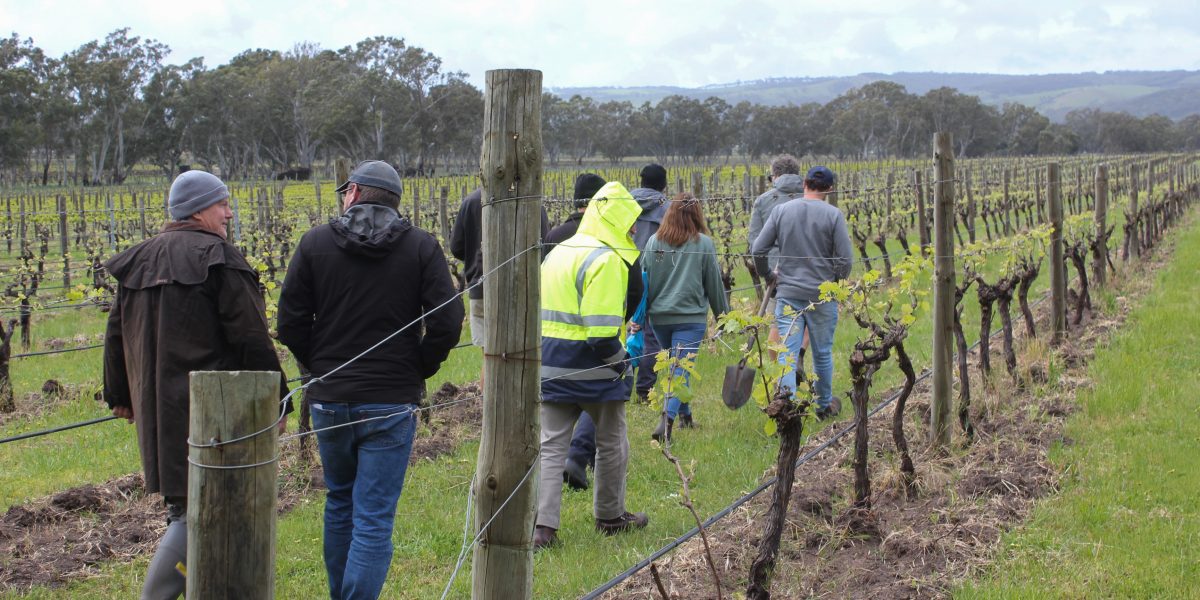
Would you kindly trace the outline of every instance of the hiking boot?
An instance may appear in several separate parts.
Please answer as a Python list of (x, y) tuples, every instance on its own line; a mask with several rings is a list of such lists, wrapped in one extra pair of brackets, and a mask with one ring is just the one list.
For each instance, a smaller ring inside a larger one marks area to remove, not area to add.
[(649, 404), (649, 391), (638, 391), (636, 395), (637, 399), (636, 401), (638, 405), (639, 404), (644, 405)]
[(683, 414), (679, 415), (680, 427), (683, 428), (691, 429), (696, 427), (695, 423), (693, 420), (692, 414)]
[(651, 435), (652, 439), (661, 443), (666, 443), (670, 441), (674, 420), (668, 417), (664, 411), (661, 416), (660, 423)]
[(544, 526), (536, 526), (534, 531), (533, 540), (533, 549), (536, 551), (549, 547), (555, 546), (558, 542), (556, 534), (556, 529)]
[(815, 415), (817, 419), (822, 421), (834, 418), (840, 414), (841, 407), (841, 403), (839, 399), (833, 398), (828, 406), (818, 407)]
[(587, 490), (589, 486), (586, 470), (586, 466), (568, 458), (566, 461), (563, 475), (564, 481), (572, 490)]
[(648, 516), (644, 513), (631, 513), (627, 511), (618, 517), (613, 519), (596, 519), (596, 529), (607, 535), (613, 535), (628, 530), (645, 528), (648, 523)]

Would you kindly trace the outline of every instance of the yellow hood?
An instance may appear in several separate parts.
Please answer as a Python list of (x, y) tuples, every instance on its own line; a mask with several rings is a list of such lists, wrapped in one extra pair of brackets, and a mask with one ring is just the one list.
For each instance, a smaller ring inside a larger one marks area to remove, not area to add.
[(626, 188), (620, 182), (608, 182), (593, 197), (580, 223), (577, 233), (589, 235), (609, 246), (628, 264), (632, 264), (637, 258), (639, 253), (630, 234), (630, 230), (643, 210)]

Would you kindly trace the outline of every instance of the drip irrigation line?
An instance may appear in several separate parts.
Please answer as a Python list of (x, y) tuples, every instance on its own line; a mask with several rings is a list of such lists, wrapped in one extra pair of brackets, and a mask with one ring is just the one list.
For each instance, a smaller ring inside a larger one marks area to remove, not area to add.
[(48, 429), (19, 435), (0, 439), (0, 444), (4, 444), (21, 440), (33, 438), (55, 433), (118, 419), (115, 415), (108, 416)]
[(96, 344), (92, 345), (54, 350), (42, 351), (12, 355), (10, 359), (24, 358), (28, 357), (50, 355), (102, 348), (105, 344)]
[[(699, 533), (702, 527), (694, 527), (689, 531), (670, 542), (643, 560), (581, 597), (581, 600), (594, 600), (648, 566), (656, 560), (678, 547)], [(720, 511), (707, 519), (702, 525), (705, 530), (776, 483), (779, 479), (777, 475), (767, 480)], [(832, 437), (798, 458), (792, 469), (796, 469), (810, 461), (823, 451), (855, 429), (856, 425), (852, 423), (836, 433)], [(867, 413), (867, 420), (895, 401), (900, 396), (901, 390), (897, 390)], [(931, 369), (925, 367), (915, 380), (913, 385), (928, 378), (932, 373)], [(1048, 293), (1034, 303), (1034, 306), (1039, 305), (1049, 297)], [(1001, 332), (1003, 328), (998, 328), (989, 334), (989, 339)], [(979, 340), (967, 349), (969, 353), (980, 345)]]

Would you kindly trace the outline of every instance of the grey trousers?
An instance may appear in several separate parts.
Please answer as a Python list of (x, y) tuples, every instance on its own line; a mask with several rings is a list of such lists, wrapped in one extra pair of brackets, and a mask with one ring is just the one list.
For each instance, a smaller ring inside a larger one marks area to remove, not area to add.
[(168, 527), (149, 566), (141, 595), (141, 600), (175, 600), (185, 593), (186, 582), (184, 577), (177, 568), (177, 564), (182, 563), (186, 565), (187, 538), (186, 499), (166, 498), (168, 513)]
[(541, 452), (539, 464), (538, 510), (536, 520), (537, 525), (558, 529), (560, 524), (563, 472), (575, 423), (582, 412), (586, 411), (596, 424), (596, 452), (594, 498), (594, 516), (599, 519), (611, 519), (621, 516), (625, 511), (626, 477), (629, 453), (625, 416), (625, 403), (620, 401), (569, 403), (543, 402), (541, 406)]

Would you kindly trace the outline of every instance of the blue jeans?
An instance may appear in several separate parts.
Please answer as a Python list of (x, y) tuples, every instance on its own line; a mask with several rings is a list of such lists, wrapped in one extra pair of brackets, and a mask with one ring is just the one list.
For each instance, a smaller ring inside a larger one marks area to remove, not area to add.
[[(698, 353), (700, 341), (705, 337), (706, 323), (683, 323), (666, 325), (653, 325), (653, 330), (662, 348), (667, 348), (671, 358), (684, 357), (693, 357)], [(665, 411), (669, 419), (674, 419), (680, 414), (691, 415), (690, 405), (686, 402), (681, 402), (679, 398), (673, 395), (667, 395)], [(678, 378), (682, 377), (684, 386), (690, 387), (690, 376), (683, 368), (676, 366), (673, 370), (673, 377)]]
[[(815, 384), (815, 396), (819, 407), (827, 409), (832, 401), (832, 388), (833, 366), (832, 349), (838, 317), (838, 304), (834, 301), (818, 303), (809, 310), (810, 301), (778, 297), (775, 316), (778, 330), (789, 352), (779, 356), (780, 364), (784, 363), (789, 354), (793, 360), (794, 366), (802, 370), (803, 365), (797, 364), (806, 329), (809, 337), (810, 350), (813, 358), (813, 367), (817, 380)], [(793, 368), (787, 372), (781, 380), (781, 385), (789, 387), (794, 392), (796, 388), (796, 372)], [(785, 314), (785, 310), (793, 314)]]
[[(333, 600), (374, 599), (379, 597), (389, 569), (393, 551), (392, 534), (396, 506), (402, 490), (415, 430), (414, 404), (362, 404), (314, 402), (311, 408), (313, 425), (316, 430), (327, 490), (324, 517), (324, 557), (330, 588), (330, 596)], [(372, 420), (325, 431), (320, 430), (333, 426), (383, 416)]]

